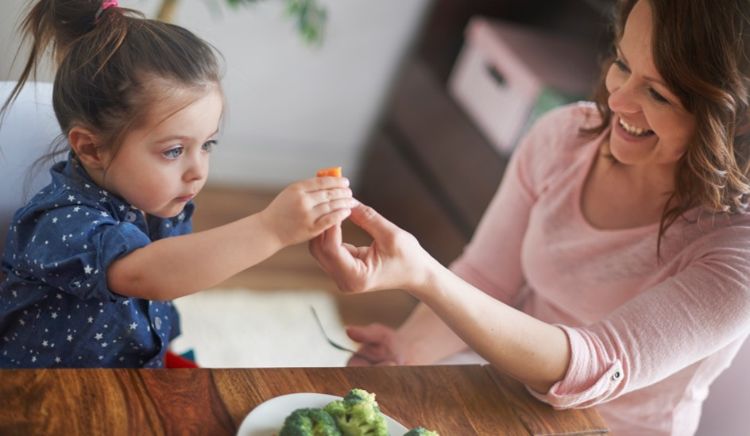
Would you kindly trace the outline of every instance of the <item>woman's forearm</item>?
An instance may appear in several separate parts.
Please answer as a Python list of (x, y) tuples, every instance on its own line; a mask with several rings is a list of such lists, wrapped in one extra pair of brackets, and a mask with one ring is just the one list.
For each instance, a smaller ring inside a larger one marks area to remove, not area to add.
[(419, 303), (407, 319), (397, 331), (397, 337), (399, 342), (405, 345), (404, 358), (403, 364), (417, 365), (434, 363), (467, 348), (466, 343), (458, 336), (424, 303)]
[(552, 385), (564, 377), (570, 358), (570, 350), (567, 338), (562, 329), (538, 320), (495, 299), (470, 285), (450, 271), (436, 262), (428, 268), (427, 280), (408, 290), (427, 305), (468, 345), (498, 369), (512, 376), (538, 392), (547, 392)]
[(282, 245), (271, 233), (262, 229), (263, 224), (258, 213), (228, 224), (208, 230), (186, 235), (162, 239), (136, 250), (113, 263), (107, 271), (108, 284), (112, 291), (127, 296), (158, 300), (169, 300), (208, 288), (243, 270), (264, 260), (280, 249)]

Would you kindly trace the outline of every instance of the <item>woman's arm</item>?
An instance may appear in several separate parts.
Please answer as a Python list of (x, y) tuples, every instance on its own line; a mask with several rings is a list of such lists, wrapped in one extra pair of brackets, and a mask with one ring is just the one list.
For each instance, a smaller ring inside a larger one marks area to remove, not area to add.
[[(387, 221), (372, 209), (361, 206), (352, 210), (351, 219), (374, 237), (371, 247), (336, 246), (335, 241), (318, 240), (313, 247), (316, 256), (325, 270), (330, 272), (342, 290), (358, 292), (395, 288), (404, 289), (423, 301), (463, 340), (498, 369), (515, 377), (537, 392), (535, 396), (559, 408), (586, 407), (610, 400), (624, 393), (650, 386), (744, 338), (750, 329), (750, 226), (729, 227), (720, 234), (706, 236), (702, 247), (685, 253), (685, 263), (682, 270), (628, 301), (600, 321), (581, 327), (555, 326), (537, 320), (485, 294), (443, 267), (420, 247), (415, 238)], [(426, 339), (434, 345), (439, 341), (425, 328), (409, 328), (396, 334), (392, 342), (414, 344)], [(417, 333), (418, 340), (409, 339), (405, 332)]]
[(346, 329), (349, 337), (360, 344), (360, 348), (348, 361), (349, 366), (364, 366), (389, 364), (408, 365), (423, 365), (432, 364), (467, 348), (466, 344), (426, 305), (420, 302), (397, 331), (387, 326), (376, 323), (363, 326), (350, 326)]
[[(423, 249), (414, 237), (388, 221), (371, 208), (361, 205), (352, 210), (351, 220), (373, 236), (374, 241), (370, 247), (355, 247), (341, 242), (340, 230), (330, 229), (311, 243), (311, 250), (321, 265), (344, 291), (362, 292), (383, 289), (404, 289), (420, 299), (435, 312), (456, 335), (449, 335), (451, 344), (447, 349), (431, 350), (439, 341), (441, 331), (429, 332), (431, 326), (443, 327), (423, 311), (417, 313), (398, 333), (395, 339), (396, 344), (408, 344), (408, 354), (404, 354), (406, 360), (429, 362), (458, 346), (456, 338), (460, 338), (501, 371), (509, 373), (534, 389), (544, 392), (565, 375), (570, 352), (565, 333), (559, 328), (539, 321), (497, 300), (467, 283), (444, 267)], [(432, 324), (422, 325), (425, 319)]]
[(540, 321), (480, 291), (434, 261), (429, 268), (428, 277), (424, 282), (406, 289), (432, 309), (461, 339), (496, 368), (512, 376), (538, 392), (547, 392), (551, 386), (565, 376), (570, 356), (570, 348), (564, 331), (558, 327)]

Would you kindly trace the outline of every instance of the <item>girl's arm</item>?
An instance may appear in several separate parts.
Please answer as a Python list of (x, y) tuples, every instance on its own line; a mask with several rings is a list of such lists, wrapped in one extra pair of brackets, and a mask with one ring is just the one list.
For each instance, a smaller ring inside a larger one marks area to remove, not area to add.
[(326, 177), (311, 179), (291, 185), (279, 194), (269, 206), (261, 212), (216, 228), (192, 234), (162, 239), (136, 250), (112, 263), (107, 270), (107, 283), (113, 292), (127, 296), (157, 300), (169, 300), (211, 287), (231, 276), (266, 259), (283, 247), (308, 240), (326, 229), (343, 221), (356, 203), (352, 198), (347, 179)]

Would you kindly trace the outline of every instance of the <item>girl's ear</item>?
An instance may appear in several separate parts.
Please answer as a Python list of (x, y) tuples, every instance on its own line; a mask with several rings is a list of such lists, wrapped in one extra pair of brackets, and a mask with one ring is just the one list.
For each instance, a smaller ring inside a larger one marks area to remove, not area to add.
[(75, 126), (68, 132), (68, 141), (76, 156), (86, 168), (98, 170), (104, 170), (109, 162), (105, 161), (106, 156), (98, 145), (97, 137), (92, 131), (83, 127)]

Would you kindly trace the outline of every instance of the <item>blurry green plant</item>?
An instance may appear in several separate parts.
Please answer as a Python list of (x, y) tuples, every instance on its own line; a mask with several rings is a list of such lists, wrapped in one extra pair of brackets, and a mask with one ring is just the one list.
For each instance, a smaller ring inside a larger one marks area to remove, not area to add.
[[(286, 13), (296, 21), (297, 30), (304, 40), (310, 43), (321, 43), (323, 40), (327, 14), (326, 9), (315, 0), (284, 0), (286, 4)], [(236, 7), (245, 4), (255, 3), (259, 0), (226, 0), (230, 5)]]
[[(286, 14), (295, 20), (298, 33), (307, 43), (314, 44), (319, 44), (323, 42), (327, 17), (327, 12), (325, 8), (318, 3), (318, 0), (284, 0), (286, 4)], [(178, 0), (162, 0), (161, 5), (156, 19), (171, 22)], [(236, 8), (242, 6), (256, 3), (261, 0), (226, 0), (230, 6)]]

